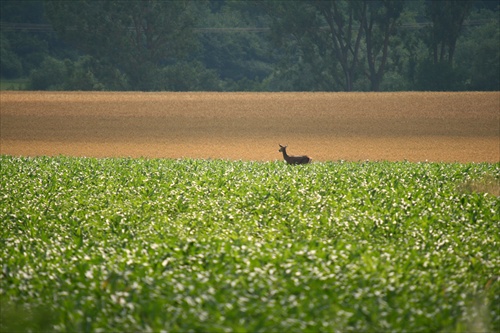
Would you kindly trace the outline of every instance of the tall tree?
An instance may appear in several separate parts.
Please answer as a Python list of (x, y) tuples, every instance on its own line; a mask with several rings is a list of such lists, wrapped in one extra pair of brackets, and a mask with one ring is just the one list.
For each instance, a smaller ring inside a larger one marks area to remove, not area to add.
[[(43, 1), (24, 1), (2, 0), (0, 3), (0, 20), (2, 23), (1, 35), (0, 39), (2, 43), (1, 47), (0, 66), (2, 76), (12, 77), (28, 76), (31, 71), (39, 67), (50, 49), (54, 47), (54, 36), (41, 31), (33, 31), (27, 32), (26, 27), (35, 26), (46, 23), (43, 13)], [(4, 23), (6, 27), (4, 30)]]
[[(354, 84), (359, 74), (363, 72), (364, 66), (362, 59), (366, 56), (368, 70), (367, 75), (370, 81), (372, 90), (379, 90), (384, 73), (389, 52), (390, 39), (395, 33), (403, 7), (403, 1), (368, 1), (318, 0), (287, 3), (276, 6), (272, 12), (275, 17), (274, 22), (274, 32), (286, 36), (291, 34), (299, 41), (300, 51), (304, 54), (311, 54), (314, 50), (316, 58), (323, 57), (323, 61), (308, 61), (311, 66), (323, 66), (322, 70), (326, 69), (330, 70), (330, 77), (340, 85), (346, 91), (354, 90)], [(338, 67), (343, 75), (338, 76)]]
[(429, 41), (432, 51), (434, 65), (435, 63), (446, 61), (452, 65), (455, 52), (457, 39), (460, 35), (464, 21), (471, 11), (474, 0), (428, 0), (426, 3), (426, 12), (432, 22), (432, 26), (430, 32), (430, 39)]
[(196, 40), (193, 36), (194, 17), (192, 2), (185, 0), (176, 1), (142, 0), (118, 1), (119, 0), (105, 1), (77, 0), (72, 1), (59, 0), (45, 2), (46, 13), (55, 31), (64, 39), (85, 52), (97, 58), (114, 64), (127, 74), (133, 88), (144, 90), (154, 89), (155, 74), (157, 67), (174, 61), (182, 57), (196, 46)]
[[(330, 78), (347, 91), (353, 90), (354, 81), (359, 69), (359, 64), (363, 27), (359, 24), (358, 19), (363, 16), (357, 12), (366, 10), (366, 2), (333, 0), (315, 1), (302, 0), (290, 2), (278, 2), (268, 1), (269, 14), (273, 17), (272, 31), (275, 36), (279, 36), (282, 41), (290, 37), (300, 54), (300, 58), (307, 60), (313, 71), (319, 65), (324, 67), (318, 70), (318, 73), (328, 69)], [(339, 78), (337, 70), (340, 66), (342, 74)]]
[[(345, 90), (350, 92), (353, 88), (354, 79), (359, 62), (360, 48), (363, 32), (363, 27), (365, 24), (367, 5), (366, 1), (359, 2), (357, 1), (348, 2), (332, 0), (330, 1), (315, 1), (313, 4), (318, 10), (328, 25), (328, 31), (331, 42), (331, 47), (335, 56), (339, 62), (345, 77)], [(362, 22), (356, 22), (359, 18)]]
[[(200, 58), (207, 68), (216, 70), (219, 74), (221, 79), (225, 81), (224, 90), (234, 90), (251, 89), (251, 85), (255, 85), (255, 89), (265, 77), (269, 76), (273, 69), (269, 40), (261, 29), (266, 24), (264, 20), (266, 16), (258, 11), (260, 8), (257, 3), (245, 1), (232, 1), (224, 3), (212, 1), (211, 6), (199, 21), (200, 31), (199, 37), (203, 48), (200, 52)], [(230, 28), (235, 29), (229, 32)]]
[(366, 47), (366, 56), (368, 68), (368, 76), (372, 91), (379, 91), (385, 70), (388, 54), (390, 39), (395, 33), (399, 19), (403, 10), (404, 1), (398, 0), (393, 1), (387, 0), (380, 1), (364, 1), (368, 8), (363, 8), (358, 13), (365, 16), (358, 19), (364, 28)]

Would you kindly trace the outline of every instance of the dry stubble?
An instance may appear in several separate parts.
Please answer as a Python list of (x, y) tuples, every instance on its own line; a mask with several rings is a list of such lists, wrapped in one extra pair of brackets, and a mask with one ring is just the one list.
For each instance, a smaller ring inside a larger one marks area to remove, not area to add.
[(436, 93), (424, 92), (382, 93), (224, 93), (48, 92), (1, 92), (0, 127), (0, 153), (12, 155), (60, 155), (105, 157), (116, 156), (175, 158), (214, 158), (256, 160), (273, 160), (282, 158), (278, 152), (278, 143), (288, 144), (290, 153), (311, 155), (315, 160), (392, 160), (463, 162), (500, 162), (500, 94), (495, 92)]

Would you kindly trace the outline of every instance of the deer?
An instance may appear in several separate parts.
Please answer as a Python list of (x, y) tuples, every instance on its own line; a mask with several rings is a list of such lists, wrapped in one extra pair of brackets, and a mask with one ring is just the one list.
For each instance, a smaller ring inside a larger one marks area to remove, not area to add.
[(311, 162), (312, 160), (313, 159), (305, 155), (301, 156), (291, 156), (287, 154), (286, 150), (287, 146), (283, 146), (279, 144), (280, 147), (279, 152), (282, 152), (283, 154), (284, 159), (288, 164), (292, 165), (303, 164), (307, 164)]

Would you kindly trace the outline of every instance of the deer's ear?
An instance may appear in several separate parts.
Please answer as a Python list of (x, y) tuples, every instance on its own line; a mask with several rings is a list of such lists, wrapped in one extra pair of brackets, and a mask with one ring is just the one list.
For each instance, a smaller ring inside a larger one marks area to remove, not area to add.
[(282, 148), (284, 147), (280, 144), (279, 143), (280, 148)]

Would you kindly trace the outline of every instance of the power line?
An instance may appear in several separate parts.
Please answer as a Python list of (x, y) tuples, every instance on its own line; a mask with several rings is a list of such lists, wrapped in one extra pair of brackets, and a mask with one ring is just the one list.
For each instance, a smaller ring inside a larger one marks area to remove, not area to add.
[(0, 31), (4, 32), (7, 31), (15, 31), (38, 32), (55, 32), (50, 24), (45, 24), (23, 23), (10, 23), (0, 22)]
[[(14, 23), (0, 22), (0, 31), (6, 31), (45, 32), (49, 33), (55, 31), (50, 24), (19, 23)], [(255, 27), (224, 27), (212, 28), (209, 27), (205, 28), (195, 28), (194, 31), (200, 33), (222, 33), (245, 32), (266, 32), (271, 30), (269, 28)], [(130, 26), (129, 30), (134, 30), (134, 28)]]
[[(0, 22), (0, 31), (5, 32), (34, 32), (53, 33), (55, 31), (50, 24), (20, 23), (16, 23)], [(264, 27), (219, 27), (215, 28), (209, 27), (204, 28), (195, 28), (193, 32), (202, 33), (228, 33), (251, 32), (261, 33), (264, 32), (268, 32), (272, 29)], [(432, 26), (432, 22), (420, 22), (416, 23), (403, 23), (401, 26), (406, 29), (420, 29), (425, 27)], [(494, 20), (471, 20), (465, 22), (463, 26), (478, 26), (486, 24)], [(323, 26), (322, 30), (328, 28)], [(135, 28), (129, 28), (132, 30)]]

